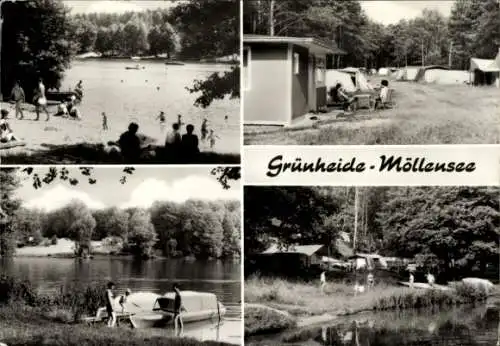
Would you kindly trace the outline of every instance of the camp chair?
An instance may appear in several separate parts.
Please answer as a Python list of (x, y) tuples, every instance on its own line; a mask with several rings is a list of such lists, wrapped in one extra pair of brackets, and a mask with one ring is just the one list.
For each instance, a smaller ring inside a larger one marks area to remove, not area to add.
[(390, 109), (394, 107), (395, 105), (395, 104), (392, 97), (394, 92), (394, 89), (389, 88), (386, 101), (383, 103), (379, 103), (376, 108), (374, 104), (374, 110), (379, 109)]
[(371, 111), (373, 109), (374, 99), (372, 95), (370, 94), (359, 94), (355, 96), (356, 102), (356, 109), (365, 108), (367, 108)]

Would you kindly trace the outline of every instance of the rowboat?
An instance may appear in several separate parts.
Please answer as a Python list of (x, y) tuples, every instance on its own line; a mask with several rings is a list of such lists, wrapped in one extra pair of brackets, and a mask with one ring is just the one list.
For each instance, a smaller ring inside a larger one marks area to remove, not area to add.
[(184, 63), (175, 61), (166, 61), (165, 64), (166, 65), (181, 66), (186, 65)]

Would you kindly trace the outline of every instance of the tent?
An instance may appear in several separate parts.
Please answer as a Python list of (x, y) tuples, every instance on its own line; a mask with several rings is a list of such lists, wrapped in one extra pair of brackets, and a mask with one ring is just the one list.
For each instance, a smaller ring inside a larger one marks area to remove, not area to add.
[(349, 92), (356, 92), (356, 87), (354, 83), (353, 79), (349, 73), (341, 72), (337, 70), (326, 70), (326, 82), (325, 82), (328, 92), (332, 88), (338, 83), (341, 83), (344, 89)]
[(396, 80), (404, 80), (406, 77), (406, 70), (403, 68), (402, 68), (397, 71), (395, 76)]
[(380, 68), (378, 72), (378, 75), (383, 76), (388, 76), (390, 72), (388, 68)]
[(465, 84), (469, 83), (471, 79), (471, 75), (468, 71), (454, 70), (441, 70), (434, 69), (430, 70), (427, 70), (422, 80), (420, 81), (425, 81), (426, 83), (445, 84)]
[(414, 81), (416, 78), (419, 71), (421, 67), (420, 67), (409, 66), (405, 68), (405, 78), (404, 80), (410, 81)]
[(449, 68), (447, 67), (436, 65), (429, 65), (431, 66), (427, 66), (419, 68), (417, 74), (414, 79), (416, 81), (424, 81), (425, 79), (425, 75), (428, 71), (435, 70), (449, 70)]
[(495, 59), (487, 59), (471, 58), (471, 61), (469, 70), (473, 75), (473, 85), (495, 85), (500, 88), (500, 66), (497, 64), (497, 60), (500, 60), (499, 56)]

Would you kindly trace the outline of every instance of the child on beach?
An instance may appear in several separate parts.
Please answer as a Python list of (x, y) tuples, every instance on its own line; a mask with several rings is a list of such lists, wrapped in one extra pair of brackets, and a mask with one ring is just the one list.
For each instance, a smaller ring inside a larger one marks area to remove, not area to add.
[(220, 140), (220, 137), (214, 134), (214, 130), (212, 129), (211, 128), (209, 136), (207, 138), (210, 144), (210, 148), (213, 149), (215, 145), (216, 141), (216, 138), (219, 138)]
[(35, 93), (35, 104), (36, 118), (37, 122), (39, 120), (40, 112), (45, 112), (47, 117), (46, 116), (46, 121), (50, 121), (50, 116), (48, 111), (47, 108), (47, 100), (45, 94), (45, 84), (44, 86), (43, 81), (40, 77), (39, 81), (38, 86)]
[(12, 130), (8, 122), (7, 123), (7, 118), (9, 113), (6, 109), (2, 109), (1, 111), (0, 128), (0, 143), (4, 143), (12, 141), (16, 141), (17, 139)]
[(102, 111), (102, 129), (105, 131), (109, 129), (108, 127), (107, 116), (104, 111), (103, 113)]

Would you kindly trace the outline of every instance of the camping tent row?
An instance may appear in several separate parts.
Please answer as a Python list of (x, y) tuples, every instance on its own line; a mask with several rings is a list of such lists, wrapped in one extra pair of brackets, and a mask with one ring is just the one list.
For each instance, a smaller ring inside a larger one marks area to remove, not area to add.
[(395, 78), (398, 81), (411, 81), (441, 84), (468, 84), (471, 80), (471, 76), (468, 71), (450, 70), (446, 67), (437, 65), (420, 67), (412, 66), (408, 66), (397, 71)]
[(340, 83), (344, 89), (348, 92), (363, 91), (367, 92), (373, 90), (373, 88), (369, 83), (364, 74), (360, 69), (356, 68), (348, 67), (348, 68), (337, 70), (327, 70), (326, 73), (326, 83), (325, 81), (327, 91), (336, 86), (336, 84)]

